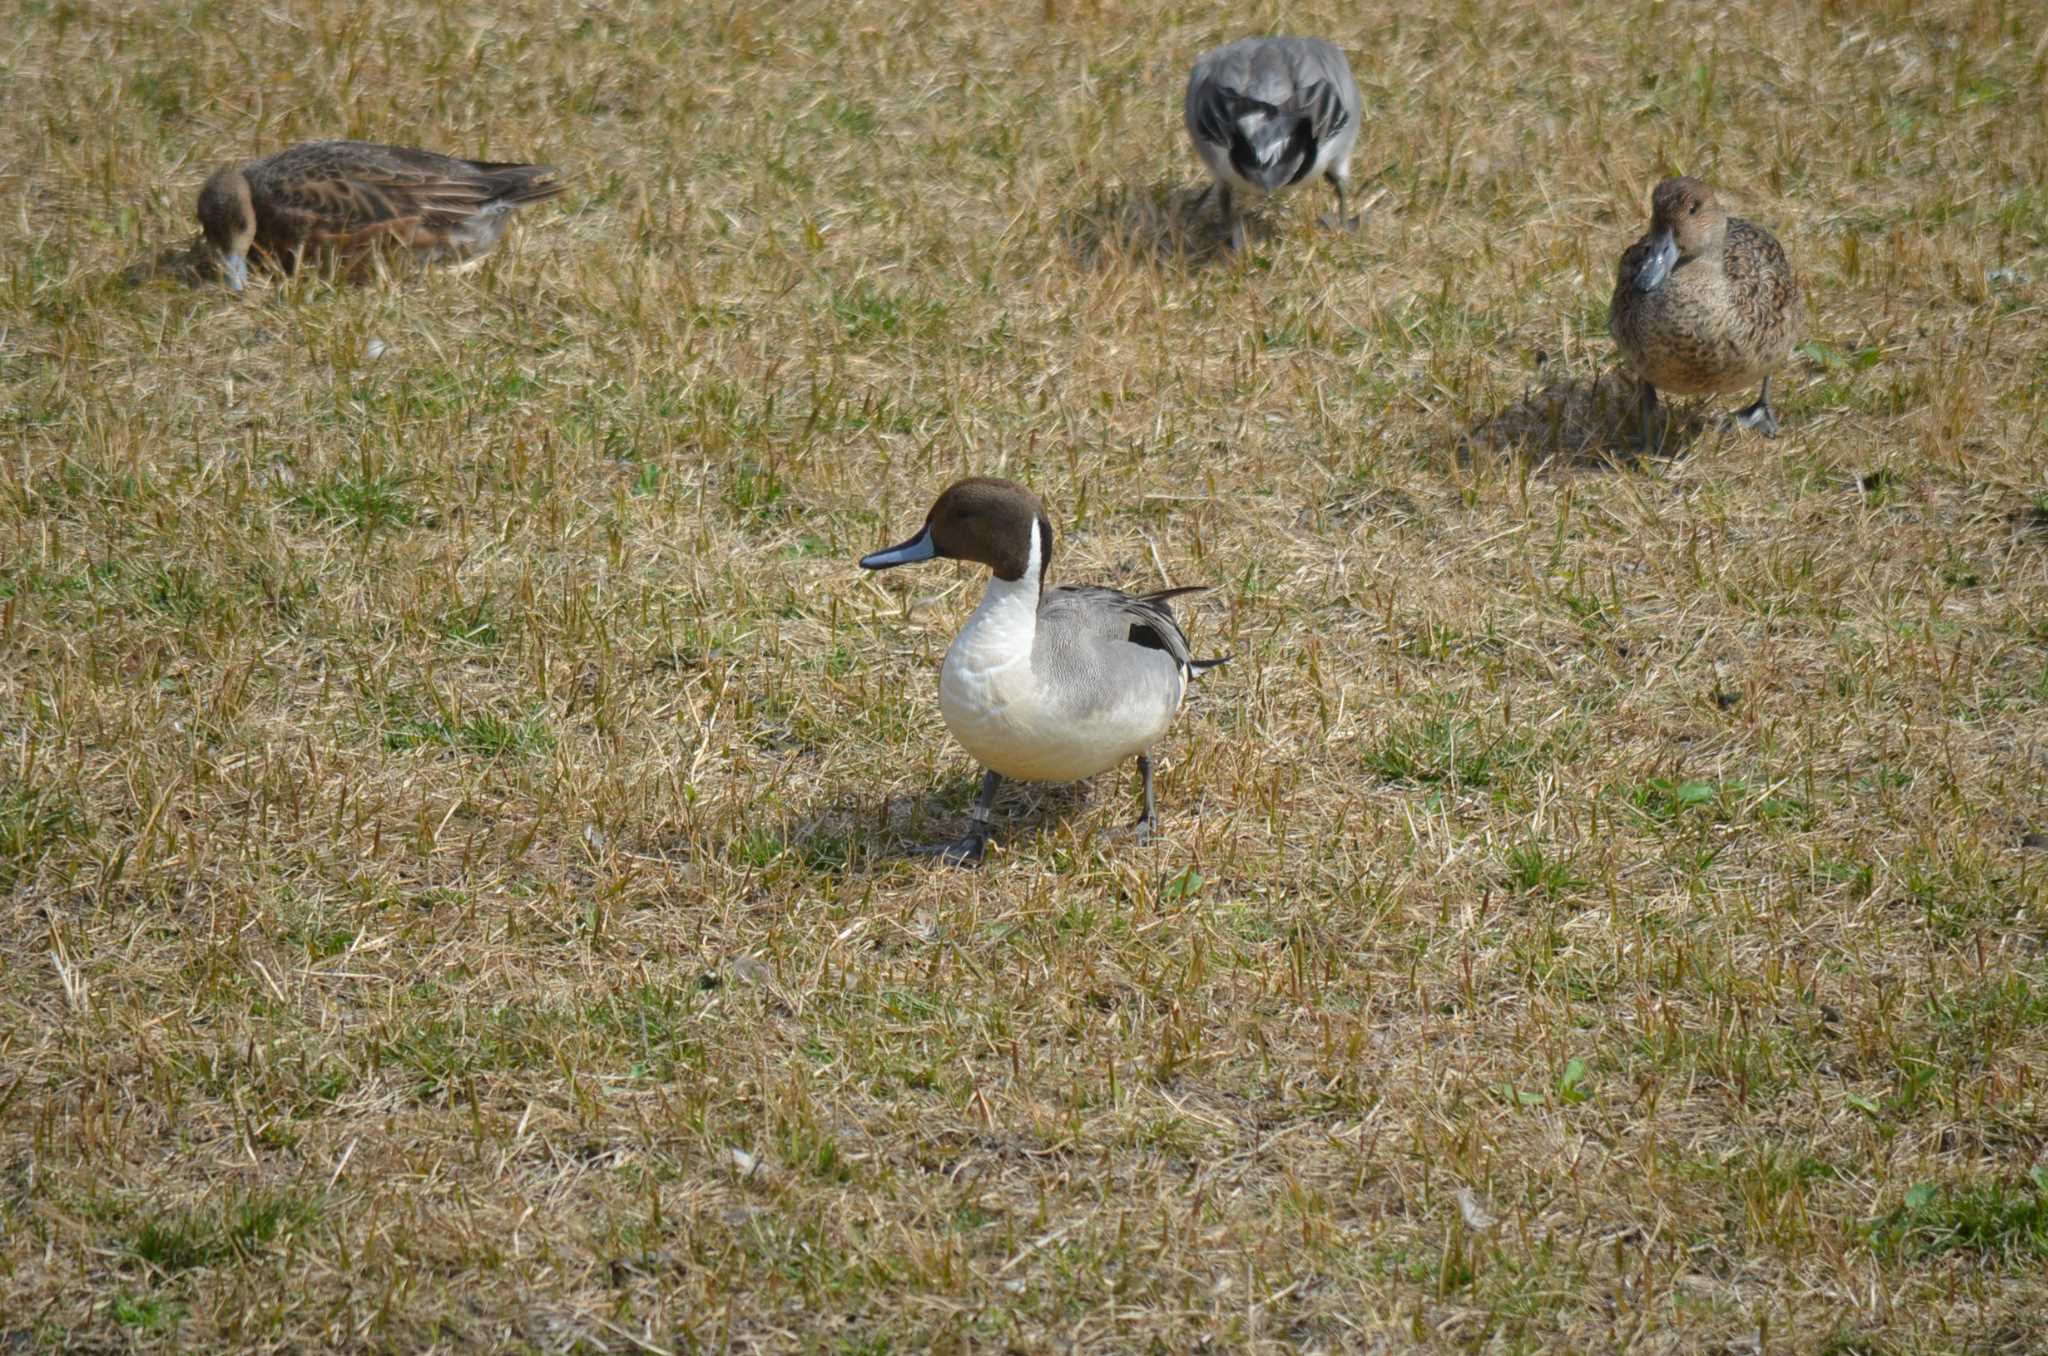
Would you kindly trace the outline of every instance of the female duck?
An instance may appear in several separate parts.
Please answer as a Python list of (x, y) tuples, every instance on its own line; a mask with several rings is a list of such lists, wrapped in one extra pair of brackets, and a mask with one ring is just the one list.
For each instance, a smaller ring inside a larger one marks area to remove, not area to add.
[(310, 246), (349, 254), (383, 241), (428, 260), (468, 260), (490, 251), (504, 233), (514, 208), (561, 193), (553, 166), (464, 160), (427, 151), (354, 141), (324, 141), (296, 145), (261, 159), (217, 170), (201, 189), (196, 211), (208, 243), (233, 291), (244, 289), (251, 250), (291, 272)]
[(1651, 446), (1650, 427), (1659, 388), (1680, 395), (1706, 395), (1762, 385), (1755, 402), (1732, 415), (1735, 422), (1774, 437), (1779, 426), (1767, 400), (1770, 372), (1787, 359), (1800, 331), (1801, 290), (1782, 247), (1768, 230), (1725, 213), (1713, 188), (1697, 178), (1667, 178), (1653, 192), (1651, 229), (1621, 256), (1610, 307), (1610, 330), (1627, 368), (1641, 383), (1640, 412), (1645, 449)]
[(1053, 546), (1053, 529), (1036, 496), (1022, 485), (1002, 479), (968, 478), (951, 485), (931, 507), (921, 531), (900, 546), (868, 555), (859, 564), (877, 570), (943, 557), (987, 564), (993, 572), (983, 599), (949, 648), (940, 676), (940, 705), (947, 727), (986, 771), (966, 836), (930, 850), (955, 865), (978, 863), (987, 844), (991, 804), (1002, 779), (1054, 782), (1088, 778), (1135, 755), (1142, 782), (1144, 812), (1134, 827), (1142, 843), (1156, 822), (1149, 748), (1169, 726), (1191, 679), (1227, 660), (1194, 660), (1168, 600), (1201, 588), (1178, 588), (1137, 597), (1102, 586), (1043, 586)]

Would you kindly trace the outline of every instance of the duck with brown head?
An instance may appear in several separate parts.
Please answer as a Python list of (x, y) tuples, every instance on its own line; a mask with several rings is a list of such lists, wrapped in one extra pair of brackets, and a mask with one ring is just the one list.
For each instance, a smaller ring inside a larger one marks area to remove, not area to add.
[(1787, 360), (1800, 332), (1801, 289), (1781, 245), (1768, 230), (1726, 213), (1716, 189), (1697, 178), (1667, 178), (1653, 191), (1651, 228), (1620, 257), (1610, 308), (1610, 330), (1626, 366), (1640, 383), (1640, 416), (1645, 449), (1652, 445), (1650, 430), (1659, 388), (1680, 395), (1703, 395), (1743, 389), (1761, 381), (1758, 399), (1730, 417), (1736, 423), (1774, 437), (1779, 426), (1768, 400), (1770, 373)]
[(562, 192), (553, 166), (465, 160), (422, 150), (352, 141), (327, 141), (295, 145), (268, 157), (218, 169), (201, 188), (196, 211), (209, 246), (229, 286), (238, 293), (245, 286), (252, 252), (290, 272), (313, 247), (349, 256), (382, 242), (426, 261), (468, 261), (489, 252), (503, 235), (515, 208)]
[(1013, 481), (977, 477), (956, 482), (935, 501), (918, 533), (897, 547), (867, 555), (859, 563), (874, 571), (943, 557), (985, 564), (993, 572), (981, 602), (950, 646), (940, 674), (939, 708), (951, 733), (986, 770), (966, 836), (929, 850), (954, 864), (975, 864), (986, 849), (992, 803), (1002, 778), (1058, 783), (1088, 778), (1134, 756), (1140, 773), (1144, 808), (1135, 828), (1142, 842), (1156, 824), (1149, 749), (1169, 726), (1191, 680), (1225, 659), (1195, 660), (1169, 601), (1202, 588), (1177, 588), (1138, 597), (1098, 585), (1047, 587), (1044, 581), (1053, 550), (1053, 529), (1035, 494)]

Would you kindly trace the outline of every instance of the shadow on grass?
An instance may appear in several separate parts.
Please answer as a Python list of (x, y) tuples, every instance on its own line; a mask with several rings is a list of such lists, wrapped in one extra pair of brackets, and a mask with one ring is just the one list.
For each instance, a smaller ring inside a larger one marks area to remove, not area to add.
[[(1166, 181), (1147, 186), (1112, 184), (1104, 187), (1088, 203), (1062, 211), (1057, 224), (1058, 235), (1081, 264), (1093, 267), (1109, 262), (1141, 260), (1185, 267), (1204, 267), (1231, 257), (1212, 185), (1190, 185), (1184, 181)], [(1274, 234), (1262, 211), (1251, 211), (1244, 218), (1249, 243), (1267, 240)]]
[[(1645, 457), (1640, 439), (1637, 388), (1633, 380), (1613, 370), (1594, 377), (1563, 375), (1545, 381), (1539, 368), (1539, 382), (1524, 397), (1475, 425), (1461, 442), (1460, 455), (1471, 457), (1481, 451), (1511, 451), (1540, 463), (1576, 468), (1620, 468), (1638, 466)], [(1704, 406), (1695, 401), (1680, 405), (1661, 399), (1651, 426), (1655, 456), (1670, 458), (1684, 455), (1709, 426)]]
[(161, 250), (128, 266), (119, 274), (120, 284), (132, 288), (159, 280), (180, 283), (189, 287), (207, 286), (219, 282), (219, 271), (202, 239), (196, 238), (186, 244)]
[[(979, 791), (980, 777), (978, 773), (962, 778), (950, 777), (925, 791), (874, 799), (841, 797), (780, 827), (756, 826), (735, 838), (729, 849), (737, 864), (762, 866), (788, 855), (810, 870), (826, 872), (905, 861), (930, 862), (935, 859), (925, 851), (961, 836), (969, 826), (968, 811)], [(1067, 820), (1091, 801), (1092, 780), (1068, 784), (1003, 783), (993, 809), (989, 846), (992, 855), (1023, 848), (1048, 828)], [(1138, 813), (1134, 797), (1130, 818)]]

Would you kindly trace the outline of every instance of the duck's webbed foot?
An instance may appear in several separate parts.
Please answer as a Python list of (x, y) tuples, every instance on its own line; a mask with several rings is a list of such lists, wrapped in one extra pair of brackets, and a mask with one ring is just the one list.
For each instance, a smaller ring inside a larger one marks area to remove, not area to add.
[(962, 837), (947, 842), (912, 849), (914, 855), (935, 857), (948, 866), (977, 867), (982, 861), (990, 835), (989, 827), (993, 802), (1002, 778), (993, 771), (985, 771), (979, 795), (969, 813), (970, 827)]
[(1751, 429), (1767, 437), (1776, 437), (1779, 431), (1779, 423), (1768, 402), (1769, 377), (1765, 377), (1757, 401), (1727, 416), (1729, 421), (1733, 425)]
[(1326, 172), (1325, 177), (1335, 191), (1337, 199), (1337, 209), (1334, 216), (1323, 214), (1318, 223), (1327, 228), (1340, 229), (1349, 232), (1356, 232), (1362, 224), (1362, 217), (1348, 214), (1348, 195), (1346, 183), (1334, 171)]
[(913, 855), (934, 857), (946, 866), (973, 867), (981, 865), (989, 837), (985, 830), (977, 828), (959, 838), (942, 843), (921, 846), (910, 849)]

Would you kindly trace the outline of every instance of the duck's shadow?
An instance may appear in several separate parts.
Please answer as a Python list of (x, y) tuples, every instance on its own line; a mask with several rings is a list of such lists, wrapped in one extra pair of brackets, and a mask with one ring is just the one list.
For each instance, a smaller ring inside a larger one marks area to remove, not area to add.
[[(1471, 427), (1459, 445), (1460, 456), (1467, 459), (1484, 451), (1511, 452), (1540, 463), (1582, 468), (1635, 467), (1646, 457), (1641, 435), (1637, 384), (1619, 372), (1609, 371), (1593, 376), (1563, 374), (1548, 378), (1539, 368), (1537, 381), (1523, 397)], [(1649, 455), (1666, 458), (1682, 455), (1709, 426), (1698, 404), (1681, 407), (1660, 400), (1651, 421)]]
[[(789, 823), (782, 845), (814, 869), (836, 869), (862, 862), (932, 861), (931, 850), (968, 831), (968, 812), (979, 790), (979, 775), (963, 778), (950, 777), (923, 791), (884, 797), (880, 802), (839, 799)], [(1030, 842), (1040, 831), (1070, 820), (1091, 801), (1092, 780), (1066, 784), (1003, 783), (993, 808), (989, 841), (992, 848)]]
[[(1091, 267), (1111, 262), (1141, 260), (1184, 267), (1204, 267), (1232, 257), (1213, 185), (1190, 185), (1184, 181), (1161, 181), (1144, 187), (1112, 182), (1086, 203), (1065, 209), (1058, 218), (1056, 233), (1078, 262)], [(1259, 203), (1243, 219), (1249, 242), (1270, 239), (1274, 231)]]
[(132, 288), (161, 280), (196, 288), (213, 284), (222, 280), (219, 268), (201, 237), (179, 246), (165, 248), (128, 266), (118, 275), (121, 285)]
[[(500, 255), (494, 251), (457, 263), (437, 265), (393, 245), (364, 249), (349, 259), (334, 254), (308, 264), (295, 264), (260, 255), (251, 258), (271, 287), (304, 277), (328, 286), (357, 286), (377, 282), (412, 279), (438, 268), (456, 276), (480, 271)], [(184, 245), (165, 248), (128, 266), (119, 275), (121, 285), (132, 288), (163, 280), (197, 288), (225, 284), (222, 268), (202, 235)]]

